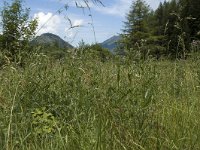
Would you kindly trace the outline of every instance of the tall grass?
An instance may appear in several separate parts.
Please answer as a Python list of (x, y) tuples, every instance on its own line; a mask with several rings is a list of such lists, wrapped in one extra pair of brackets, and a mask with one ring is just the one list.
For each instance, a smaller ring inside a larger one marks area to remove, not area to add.
[(176, 61), (172, 62), (168, 61), (149, 61), (132, 64), (121, 63), (117, 61), (110, 61), (102, 63), (101, 61), (84, 58), (72, 57), (68, 57), (62, 61), (53, 61), (45, 55), (33, 55), (25, 68), (21, 68), (14, 65), (3, 66), (0, 71), (0, 148), (3, 149), (28, 150), (26, 149), (34, 150), (43, 149), (47, 150), (60, 149), (67, 149), (74, 150), (81, 149), (88, 150), (92, 149), (105, 150), (125, 150), (134, 149), (138, 150), (149, 149), (181, 149), (200, 149), (200, 99), (200, 61), (196, 60)]

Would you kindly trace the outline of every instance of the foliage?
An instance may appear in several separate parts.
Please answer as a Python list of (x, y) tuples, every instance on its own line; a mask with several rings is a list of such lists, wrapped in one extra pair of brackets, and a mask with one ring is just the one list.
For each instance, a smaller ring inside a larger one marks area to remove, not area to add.
[[(12, 64), (2, 67), (0, 75), (0, 104), (7, 102), (3, 105), (0, 105), (0, 149), (55, 149), (64, 150), (68, 149), (72, 150), (83, 149), (115, 149), (115, 150), (128, 149), (198, 149), (200, 145), (199, 117), (200, 113), (199, 109), (200, 105), (199, 99), (200, 95), (200, 76), (199, 59), (188, 58), (188, 60), (172, 61), (155, 61), (150, 59), (144, 62), (124, 64), (123, 60), (119, 60), (102, 62), (93, 58), (86, 58), (74, 55), (61, 61), (53, 61), (48, 56), (35, 54), (30, 56), (29, 60), (23, 69)], [(13, 115), (10, 115), (11, 108), (13, 108)]]
[[(162, 34), (161, 27), (157, 25), (162, 22), (161, 17), (162, 19), (162, 10), (155, 11), (158, 13), (154, 13), (144, 1), (140, 0), (139, 0), (135, 2), (134, 1), (129, 13), (127, 17), (127, 22), (125, 22), (125, 29), (123, 29), (123, 33), (122, 35), (123, 39), (120, 41), (122, 44), (120, 49), (125, 49), (126, 51), (126, 55), (128, 55), (129, 59), (130, 59), (134, 60), (135, 58), (145, 60), (149, 58), (147, 57), (154, 57), (158, 59), (163, 55), (165, 54), (165, 49), (163, 44), (165, 40), (165, 36)], [(156, 17), (160, 18), (160, 21), (158, 18), (158, 23)]]
[[(136, 0), (131, 7), (127, 17), (127, 21), (125, 23), (125, 27), (123, 30), (122, 37), (124, 37), (121, 43), (123, 43), (121, 50), (126, 49), (128, 57), (133, 58), (134, 55), (142, 49), (137, 47), (146, 46), (149, 50), (144, 50), (139, 53), (144, 53), (140, 56), (150, 55), (156, 58), (160, 58), (162, 56), (166, 56), (170, 58), (177, 59), (185, 59), (190, 52), (191, 48), (191, 44), (193, 40), (197, 41), (200, 37), (198, 33), (200, 29), (199, 23), (199, 19), (200, 11), (198, 2), (195, 0), (178, 0), (165, 1), (159, 5), (155, 11), (150, 10), (145, 2), (141, 0)], [(146, 41), (145, 44), (140, 41)], [(145, 59), (142, 56), (141, 59)], [(133, 52), (131, 55), (130, 52)], [(138, 51), (134, 52), (133, 51)]]
[(9, 57), (14, 61), (20, 61), (20, 57), (24, 56), (21, 54), (27, 53), (28, 48), (28, 44), (29, 42), (35, 34), (36, 26), (37, 28), (37, 23), (36, 19), (32, 20), (29, 20), (29, 15), (30, 9), (23, 9), (21, 0), (14, 0), (11, 5), (5, 2), (4, 5), (3, 9), (1, 13), (2, 19), (2, 24), (3, 34), (1, 39), (1, 43), (2, 49), (6, 52), (8, 57)]
[(79, 43), (79, 48), (77, 50), (77, 54), (81, 57), (94, 58), (92, 59), (102, 60), (100, 61), (104, 62), (112, 58), (112, 55), (110, 51), (109, 53), (109, 50), (104, 48), (100, 45), (99, 44), (95, 44), (89, 45), (84, 43), (84, 41), (83, 41)]
[(42, 135), (49, 134), (55, 132), (57, 121), (56, 121), (54, 116), (50, 113), (46, 112), (47, 111), (45, 107), (44, 107), (41, 109), (36, 108), (34, 112), (33, 110), (32, 115), (33, 121), (32, 121), (34, 132), (37, 135)]
[(169, 20), (166, 26), (166, 31), (165, 33), (167, 37), (168, 45), (167, 50), (167, 54), (174, 58), (185, 58), (186, 49), (185, 48), (184, 33), (181, 24), (182, 20), (179, 15), (175, 13), (171, 13), (169, 19)]
[(144, 40), (149, 37), (147, 22), (147, 20), (148, 14), (150, 10), (146, 3), (142, 0), (138, 0), (132, 4), (130, 11), (127, 16), (127, 22), (125, 22), (125, 26), (123, 30), (124, 33), (122, 37), (125, 38), (121, 41), (123, 41), (124, 46), (128, 51), (129, 49), (137, 47), (135, 44), (139, 44), (140, 45), (141, 40)]

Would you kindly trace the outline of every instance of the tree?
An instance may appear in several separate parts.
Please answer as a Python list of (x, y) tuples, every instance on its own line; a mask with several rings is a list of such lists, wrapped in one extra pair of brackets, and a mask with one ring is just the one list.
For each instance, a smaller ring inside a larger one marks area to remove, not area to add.
[(3, 31), (1, 43), (3, 49), (12, 60), (16, 60), (16, 59), (22, 52), (26, 50), (27, 47), (29, 42), (35, 34), (35, 31), (37, 27), (37, 21), (36, 19), (32, 20), (29, 20), (29, 15), (30, 9), (23, 9), (22, 6), (22, 1), (20, 0), (13, 0), (12, 4), (10, 6), (8, 3), (4, 2), (4, 6), (2, 12), (1, 11), (2, 21), (2, 27)]
[[(159, 7), (156, 9), (155, 14), (155, 15), (157, 22), (155, 26), (156, 26), (157, 30), (155, 33), (157, 36), (163, 37), (161, 41), (163, 47), (166, 47), (165, 55), (170, 56), (173, 58), (185, 58), (186, 53), (188, 48), (186, 44), (186, 40), (188, 36), (185, 31), (186, 29), (187, 31), (187, 24), (184, 23), (184, 18), (186, 18), (185, 14), (184, 16), (182, 16), (180, 15), (183, 9), (181, 2), (181, 0), (171, 0), (172, 1), (167, 2), (166, 0), (164, 3), (160, 3)], [(188, 1), (186, 0), (182, 0), (183, 1)]]
[(156, 34), (159, 35), (163, 35), (164, 31), (164, 27), (163, 29), (164, 25), (164, 16), (165, 18), (164, 13), (164, 7), (162, 3), (160, 3), (158, 8), (157, 8), (155, 12), (155, 16), (156, 20), (157, 20), (155, 26), (156, 24)]
[(125, 26), (123, 30), (122, 39), (120, 45), (120, 49), (125, 49), (130, 57), (134, 57), (135, 55), (140, 54), (140, 58), (145, 58), (150, 55), (154, 57), (158, 58), (162, 55), (170, 56), (173, 58), (185, 58), (190, 51), (191, 43), (195, 42), (200, 40), (200, 8), (199, 1), (195, 0), (177, 0), (165, 1), (159, 5), (159, 6), (155, 11), (151, 11), (146, 3), (142, 0), (136, 0), (132, 5), (129, 12), (127, 16), (127, 21), (125, 22)]
[(185, 58), (186, 49), (185, 46), (184, 36), (185, 34), (183, 30), (182, 25), (181, 25), (183, 20), (179, 15), (178, 13), (171, 13), (167, 24), (166, 29), (167, 43), (168, 41), (167, 48), (167, 54), (173, 58)]
[(179, 0), (180, 5), (182, 9), (181, 10), (180, 14), (183, 19), (184, 17), (184, 26), (185, 30), (184, 30), (189, 38), (187, 40), (187, 44), (191, 43), (194, 40), (199, 40), (200, 38), (198, 34), (198, 33), (200, 30), (200, 8), (199, 1), (197, 0)]
[[(134, 2), (133, 3), (130, 9), (131, 9), (127, 16), (127, 20), (128, 21), (124, 22), (125, 26), (126, 27), (122, 30), (127, 39), (129, 45), (128, 46), (129, 48), (133, 47), (133, 45), (137, 42), (138, 42), (144, 37), (146, 37), (146, 35), (148, 32), (147, 22), (146, 21), (150, 10), (149, 8), (143, 0), (136, 0), (138, 1)], [(137, 35), (139, 36), (134, 36)]]
[(128, 21), (124, 22), (125, 26), (123, 30), (122, 38), (122, 42), (130, 57), (134, 57), (136, 50), (139, 50), (142, 54), (144, 56), (146, 55), (147, 51), (146, 49), (141, 49), (141, 48), (144, 44), (145, 43), (147, 38), (150, 36), (150, 32), (147, 21), (148, 21), (150, 10), (149, 6), (142, 0), (138, 0), (134, 2), (133, 3), (127, 16), (127, 20)]
[(185, 58), (186, 54), (186, 53), (190, 52), (190, 46), (192, 41), (195, 40), (199, 40), (198, 32), (200, 29), (200, 11), (199, 2), (195, 0), (173, 0), (167, 3), (169, 3), (169, 15), (168, 15), (166, 24), (167, 24), (166, 28), (166, 32), (168, 49), (168, 54), (176, 58)]

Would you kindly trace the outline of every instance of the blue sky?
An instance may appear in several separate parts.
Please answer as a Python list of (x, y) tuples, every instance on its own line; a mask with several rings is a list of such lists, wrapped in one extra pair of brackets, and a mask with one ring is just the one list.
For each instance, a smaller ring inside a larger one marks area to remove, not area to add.
[[(121, 32), (122, 27), (123, 29), (123, 23), (126, 19), (125, 18), (126, 14), (129, 10), (131, 4), (134, 0), (101, 0), (105, 7), (104, 7), (99, 4), (96, 5), (92, 3), (89, 3), (90, 7), (91, 7), (90, 12), (86, 7), (84, 10), (76, 7), (75, 2), (76, 1), (79, 6), (86, 6), (82, 0), (29, 0), (24, 0), (24, 6), (32, 9), (30, 14), (32, 18), (38, 18), (39, 24), (37, 31), (37, 35), (48, 32), (56, 34), (76, 47), (82, 39), (87, 43), (95, 43), (95, 36), (97, 42), (101, 42)], [(159, 3), (165, 0), (146, 0), (147, 4), (149, 4), (152, 9), (158, 8)], [(3, 6), (3, 1), (5, 0), (0, 0), (0, 6)], [(7, 0), (5, 1), (9, 2), (12, 0)], [(72, 24), (74, 28), (70, 28)], [(66, 6), (67, 10), (63, 7)], [(61, 13), (58, 12), (60, 9)], [(92, 14), (92, 17), (89, 15)]]

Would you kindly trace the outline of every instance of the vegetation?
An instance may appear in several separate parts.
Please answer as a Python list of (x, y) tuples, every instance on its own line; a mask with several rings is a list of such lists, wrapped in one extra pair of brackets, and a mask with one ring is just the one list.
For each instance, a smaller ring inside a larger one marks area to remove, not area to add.
[(93, 44), (89, 45), (90, 44), (85, 44), (84, 41), (81, 41), (79, 44), (79, 46), (77, 50), (76, 48), (76, 53), (78, 57), (87, 56), (87, 58), (98, 60), (104, 62), (110, 60), (111, 60), (112, 56), (113, 56), (111, 52), (107, 49), (106, 48), (102, 48), (101, 45), (97, 44)]
[(198, 41), (200, 37), (199, 36), (200, 27), (199, 24), (199, 16), (200, 12), (199, 3), (195, 0), (177, 0), (165, 1), (164, 3), (160, 3), (159, 7), (154, 11), (149, 8), (145, 1), (141, 0), (136, 0), (138, 1), (134, 1), (127, 16), (127, 20), (124, 27), (122, 37), (121, 43), (123, 44), (121, 50), (125, 50), (131, 59), (133, 59), (132, 53), (134, 56), (136, 52), (140, 53), (142, 58), (145, 59), (150, 55), (154, 57), (159, 58), (162, 56), (169, 57), (174, 59), (179, 58), (186, 58), (190, 52), (191, 46), (192, 41)]
[[(63, 54), (58, 53), (60, 57), (52, 57), (53, 48), (56, 48), (57, 43), (52, 42), (53, 47), (48, 54), (49, 47), (43, 47), (45, 53), (32, 49), (27, 48), (29, 41), (20, 37), (18, 40), (12, 39), (7, 47), (1, 47), (0, 56), (0, 149), (5, 150), (15, 149), (16, 150), (41, 150), (39, 149), (49, 150), (53, 149), (64, 150), (68, 149), (73, 150), (81, 149), (86, 150), (94, 149), (99, 150), (141, 150), (168, 149), (172, 150), (183, 149), (200, 149), (200, 103), (199, 99), (200, 95), (200, 56), (199, 52), (200, 48), (199, 36), (196, 29), (192, 29), (193, 26), (182, 17), (184, 10), (194, 1), (179, 1), (185, 4), (180, 3), (182, 7), (175, 12), (167, 11), (178, 5), (177, 1), (163, 2), (155, 12), (151, 12), (149, 8), (142, 0), (139, 0), (132, 4), (135, 10), (145, 9), (141, 15), (139, 11), (130, 11), (130, 16), (136, 16), (135, 20), (128, 19), (126, 30), (122, 36), (122, 40), (119, 46), (125, 49), (126, 53), (122, 56), (113, 55), (106, 49), (97, 44), (87, 45), (83, 41), (79, 43), (79, 48), (63, 49)], [(9, 58), (18, 58), (23, 55), (12, 44), (16, 42), (22, 43), (21, 47), (25, 53), (26, 57), (23, 57), (23, 66)], [(6, 31), (0, 37), (1, 41), (6, 39)], [(14, 4), (3, 10), (11, 9)], [(14, 1), (19, 3), (21, 12), (21, 1)], [(162, 18), (162, 12), (168, 18)], [(62, 39), (53, 38), (55, 42)], [(166, 55), (175, 59), (167, 59)], [(190, 57), (185, 56), (190, 52)], [(147, 20), (151, 25), (147, 25)], [(197, 28), (199, 24), (194, 24)], [(156, 17), (161, 20), (155, 20)], [(194, 22), (198, 22), (196, 18)], [(170, 41), (172, 37), (174, 40)], [(152, 22), (149, 21), (150, 17)], [(46, 38), (51, 41), (52, 39)]]
[(22, 6), (22, 1), (20, 0), (15, 0), (10, 6), (6, 1), (3, 9), (1, 13), (2, 19), (2, 29), (3, 34), (1, 40), (0, 39), (1, 50), (4, 51), (11, 61), (13, 61), (20, 62), (23, 55), (23, 54), (27, 53), (28, 48), (28, 44), (33, 37), (34, 36), (37, 25), (37, 21), (36, 19), (32, 20), (29, 20), (29, 9), (23, 9)]
[(74, 47), (67, 42), (62, 39), (58, 36), (50, 33), (45, 33), (41, 35), (34, 38), (30, 43), (32, 51), (32, 52), (37, 53), (44, 53), (44, 54), (52, 57), (56, 59), (60, 59), (64, 58), (67, 53), (68, 53), (69, 49), (71, 49)]
[[(137, 0), (136, 2), (133, 2), (133, 4), (129, 13), (127, 17), (128, 22), (125, 22), (125, 29), (123, 30), (124, 34), (123, 33), (124, 39), (124, 46), (125, 46), (127, 50), (130, 50), (131, 48), (136, 49), (142, 45), (143, 41), (145, 41), (149, 36), (149, 30), (147, 26), (147, 20), (150, 9), (145, 2), (141, 0)], [(129, 54), (131, 53), (130, 51)]]
[(14, 65), (5, 66), (1, 69), (0, 80), (0, 126), (0, 147), (3, 149), (117, 149), (197, 149), (200, 147), (199, 143), (200, 129), (199, 111), (200, 105), (199, 101), (200, 91), (199, 60), (175, 61), (176, 62), (164, 61), (148, 61), (129, 65), (124, 62), (112, 61), (102, 62), (87, 56), (77, 57), (71, 55), (60, 61), (52, 61), (49, 57), (42, 55), (32, 55), (24, 69), (18, 67)]

